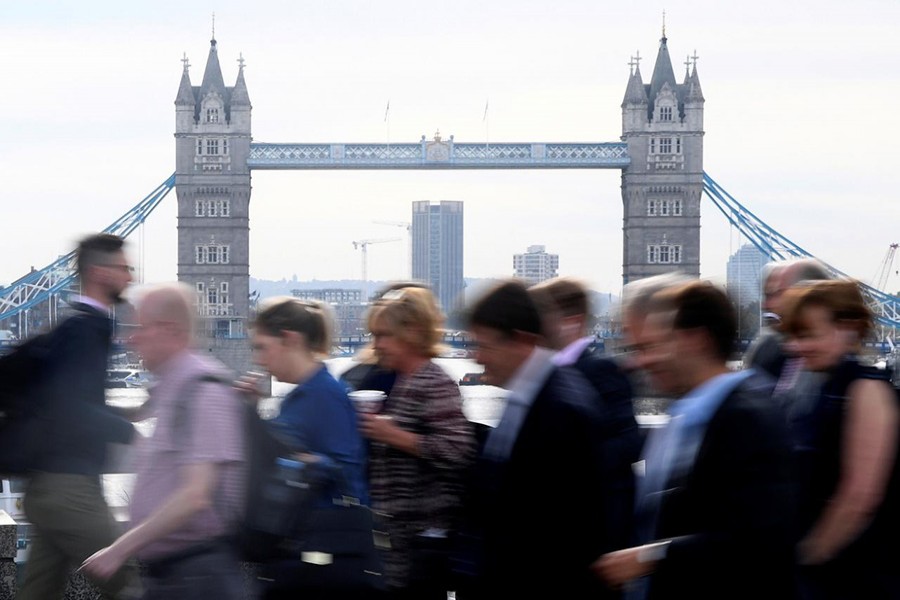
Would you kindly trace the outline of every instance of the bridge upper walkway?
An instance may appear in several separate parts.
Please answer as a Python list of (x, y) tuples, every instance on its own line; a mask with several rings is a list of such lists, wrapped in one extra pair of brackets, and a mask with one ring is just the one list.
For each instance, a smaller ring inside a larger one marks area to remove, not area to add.
[(598, 143), (455, 143), (451, 137), (449, 141), (442, 141), (437, 136), (435, 140), (401, 144), (339, 143), (300, 144), (296, 143), (252, 143), (247, 163), (253, 170), (356, 169), (517, 169), (575, 169), (580, 168), (599, 169), (623, 169), (631, 163), (626, 144), (620, 142)]

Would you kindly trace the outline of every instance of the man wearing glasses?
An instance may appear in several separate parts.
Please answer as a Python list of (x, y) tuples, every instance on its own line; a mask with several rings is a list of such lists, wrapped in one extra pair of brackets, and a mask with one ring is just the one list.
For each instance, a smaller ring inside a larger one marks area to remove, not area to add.
[[(59, 324), (50, 339), (38, 396), (44, 408), (44, 445), (28, 485), (24, 502), (25, 512), (36, 533), (26, 567), (25, 580), (18, 596), (21, 600), (47, 600), (62, 598), (70, 572), (89, 556), (117, 538), (116, 524), (104, 499), (101, 483), (109, 443), (129, 443), (134, 435), (133, 425), (105, 405), (105, 381), (113, 331), (110, 309), (122, 301), (122, 295), (132, 280), (132, 269), (123, 250), (124, 240), (114, 235), (98, 234), (83, 239), (78, 246), (77, 267), (82, 292), (68, 300), (74, 313)], [(135, 576), (123, 569), (101, 587), (105, 598), (119, 598)]]

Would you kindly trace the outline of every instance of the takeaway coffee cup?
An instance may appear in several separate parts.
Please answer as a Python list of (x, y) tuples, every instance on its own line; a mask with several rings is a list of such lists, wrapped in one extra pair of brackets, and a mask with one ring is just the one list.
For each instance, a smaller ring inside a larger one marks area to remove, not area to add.
[(379, 390), (357, 390), (348, 394), (358, 412), (372, 414), (379, 413), (386, 398), (386, 394)]

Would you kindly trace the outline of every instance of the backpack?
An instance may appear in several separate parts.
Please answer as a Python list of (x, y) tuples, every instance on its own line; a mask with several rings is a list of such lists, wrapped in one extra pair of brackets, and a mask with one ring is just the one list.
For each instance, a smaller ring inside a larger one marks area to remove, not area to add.
[[(302, 524), (302, 515), (329, 479), (325, 469), (313, 468), (306, 470), (304, 464), (293, 459), (294, 452), (286, 442), (279, 438), (259, 415), (255, 404), (241, 400), (242, 428), (244, 435), (244, 458), (246, 466), (246, 477), (244, 487), (244, 508), (230, 541), (243, 561), (260, 563), (272, 561), (282, 557)], [(191, 422), (188, 416), (192, 394), (186, 390), (181, 393), (174, 420), (177, 439), (185, 439), (190, 432), (185, 429)], [(191, 380), (186, 387), (212, 382), (231, 387), (231, 382), (210, 373)]]
[(56, 333), (55, 329), (46, 333), (31, 337), (0, 358), (0, 474), (20, 477), (29, 474), (37, 465), (46, 415), (47, 398), (42, 388), (50, 362), (49, 357)]

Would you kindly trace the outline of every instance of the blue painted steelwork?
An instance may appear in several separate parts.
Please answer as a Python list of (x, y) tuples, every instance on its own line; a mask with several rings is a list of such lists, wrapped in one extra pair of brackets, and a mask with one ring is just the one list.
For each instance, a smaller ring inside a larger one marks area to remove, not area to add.
[[(0, 320), (16, 316), (22, 312), (46, 300), (52, 295), (68, 288), (75, 280), (75, 251), (72, 251), (42, 269), (28, 274), (0, 291)], [(103, 230), (104, 232), (126, 237), (142, 224), (175, 185), (175, 174), (174, 173), (134, 207)]]
[[(704, 191), (731, 224), (737, 228), (756, 248), (773, 260), (784, 260), (792, 258), (813, 258), (812, 254), (790, 240), (768, 225), (734, 198), (708, 175), (704, 172)], [(900, 297), (888, 294), (869, 285), (859, 282), (861, 290), (875, 316), (876, 321), (882, 325), (893, 328), (900, 328)], [(849, 278), (845, 273), (822, 261), (828, 270), (836, 277)]]
[(296, 169), (311, 170), (342, 169), (529, 169), (626, 168), (630, 162), (626, 144), (617, 142), (605, 143), (508, 143), (486, 144), (456, 143), (452, 137), (446, 142), (437, 135), (434, 140), (403, 144), (330, 144), (252, 143), (247, 163), (254, 170)]

